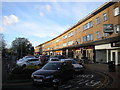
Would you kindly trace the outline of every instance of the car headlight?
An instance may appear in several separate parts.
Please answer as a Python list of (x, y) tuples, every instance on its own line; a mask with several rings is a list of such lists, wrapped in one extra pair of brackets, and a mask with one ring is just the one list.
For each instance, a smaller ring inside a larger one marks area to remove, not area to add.
[(31, 78), (35, 77), (33, 76), (35, 75), (31, 74)]
[(44, 77), (47, 79), (49, 79), (55, 77), (53, 75), (49, 75), (49, 76)]

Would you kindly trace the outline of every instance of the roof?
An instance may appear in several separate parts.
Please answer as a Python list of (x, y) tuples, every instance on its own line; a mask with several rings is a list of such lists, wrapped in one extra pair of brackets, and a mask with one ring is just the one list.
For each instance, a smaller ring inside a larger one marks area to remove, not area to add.
[(93, 12), (89, 14), (85, 17), (79, 21), (74, 25), (69, 28), (61, 34), (54, 38), (39, 45), (37, 46), (40, 46), (53, 40), (54, 40), (59, 37), (63, 35), (67, 32), (68, 32), (77, 26), (84, 22), (90, 18), (94, 16), (100, 12), (107, 8), (115, 3), (117, 3), (112, 0), (108, 1), (110, 2), (107, 2), (95, 10)]

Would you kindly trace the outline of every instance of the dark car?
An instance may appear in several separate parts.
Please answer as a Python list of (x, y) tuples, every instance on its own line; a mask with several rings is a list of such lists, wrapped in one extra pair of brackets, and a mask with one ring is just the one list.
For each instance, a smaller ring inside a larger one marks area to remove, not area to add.
[(31, 77), (33, 81), (34, 84), (44, 84), (45, 85), (50, 84), (54, 85), (55, 83), (59, 83), (59, 84), (63, 81), (68, 79), (73, 78), (75, 72), (73, 67), (71, 63), (58, 61), (52, 61), (50, 62), (49, 62), (40, 69), (32, 73)]
[(73, 66), (75, 70), (75, 72), (79, 74), (79, 73), (82, 74), (83, 74), (84, 70), (85, 69), (83, 64), (81, 64), (77, 63), (75, 59), (69, 58), (67, 59), (61, 59), (61, 61), (70, 62)]

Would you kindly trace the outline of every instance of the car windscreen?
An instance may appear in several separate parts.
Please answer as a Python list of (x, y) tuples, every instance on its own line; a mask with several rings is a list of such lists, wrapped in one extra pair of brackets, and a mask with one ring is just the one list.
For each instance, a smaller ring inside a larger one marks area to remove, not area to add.
[(61, 63), (48, 63), (41, 69), (46, 70), (58, 70), (59, 67), (60, 69)]
[(59, 61), (59, 59), (51, 59), (51, 61)]

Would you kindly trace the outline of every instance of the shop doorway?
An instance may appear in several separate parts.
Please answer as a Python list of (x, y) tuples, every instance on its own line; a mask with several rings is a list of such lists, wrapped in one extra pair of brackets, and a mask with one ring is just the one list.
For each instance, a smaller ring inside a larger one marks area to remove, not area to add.
[(111, 50), (111, 61), (115, 61), (115, 65), (118, 65), (118, 51), (116, 50)]

